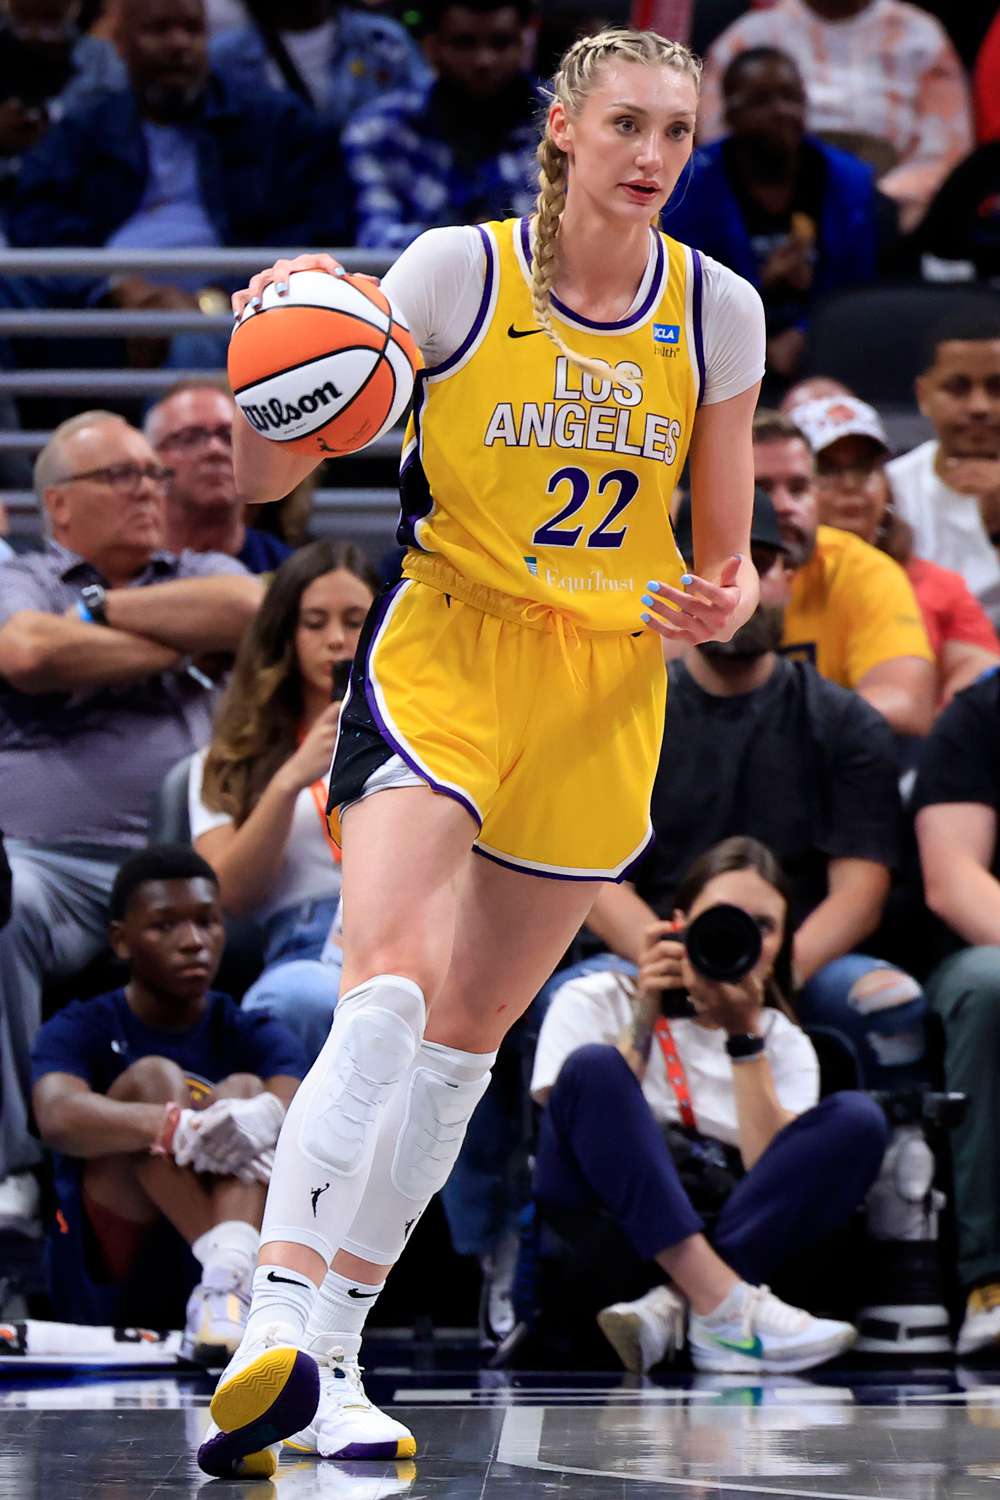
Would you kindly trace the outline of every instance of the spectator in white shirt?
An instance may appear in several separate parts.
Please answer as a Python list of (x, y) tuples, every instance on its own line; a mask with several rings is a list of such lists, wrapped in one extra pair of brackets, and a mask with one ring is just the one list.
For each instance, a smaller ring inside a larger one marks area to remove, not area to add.
[[(592, 972), (557, 989), (541, 1027), (530, 1090), (544, 1104), (534, 1184), (542, 1218), (588, 1275), (596, 1303), (656, 1284), (640, 1298), (602, 1308), (597, 1321), (630, 1371), (641, 1374), (675, 1346), (685, 1298), (690, 1304), (689, 1342), (695, 1367), (703, 1370), (802, 1369), (822, 1363), (853, 1343), (854, 1329), (786, 1307), (758, 1284), (782, 1264), (847, 1222), (878, 1173), (887, 1138), (886, 1118), (867, 1094), (844, 1091), (819, 1101), (819, 1068), (812, 1044), (789, 1017), (781, 989), (791, 981), (786, 886), (776, 858), (757, 840), (732, 837), (698, 858), (677, 890), (675, 921), (650, 924), (641, 954), (637, 987), (621, 972)], [(739, 983), (713, 984), (695, 972), (676, 933), (678, 926), (723, 903), (739, 905), (755, 919), (761, 934), (761, 956)], [(656, 1270), (668, 1275), (676, 1291), (662, 1285)]]
[(1000, 310), (991, 317), (981, 309), (971, 314), (957, 314), (931, 331), (924, 369), (915, 382), (920, 411), (934, 425), (935, 437), (887, 465), (896, 513), (913, 529), (914, 554), (960, 573), (996, 624), (1000, 617), (1000, 387)]
[(243, 998), (243, 1010), (265, 1009), (286, 1022), (315, 1057), (326, 1039), (338, 993), (340, 964), (336, 941), (328, 943), (341, 896), (339, 853), (329, 835), (326, 814), (329, 773), (348, 667), (378, 582), (369, 565), (357, 548), (322, 540), (300, 549), (277, 570), (259, 613), (238, 654), (233, 674), (217, 714), (211, 744), (194, 760), (188, 789), (193, 844), (219, 876), (223, 905), (229, 913), (254, 916), (266, 929), (265, 971)]

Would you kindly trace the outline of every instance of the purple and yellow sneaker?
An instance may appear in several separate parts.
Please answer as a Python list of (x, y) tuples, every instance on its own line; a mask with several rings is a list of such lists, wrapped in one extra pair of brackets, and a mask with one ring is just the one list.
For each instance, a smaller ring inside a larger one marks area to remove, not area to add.
[(243, 1342), (222, 1375), (210, 1405), (212, 1424), (198, 1451), (198, 1462), (203, 1471), (215, 1477), (269, 1478), (276, 1470), (278, 1449), (281, 1440), (307, 1426), (314, 1418), (320, 1394), (320, 1378), (317, 1360), (294, 1345), (294, 1330), (281, 1323), (270, 1325), (254, 1338)]
[(416, 1452), (416, 1443), (412, 1434), (405, 1426), (377, 1408), (366, 1395), (357, 1360), (346, 1356), (345, 1351), (336, 1342), (336, 1335), (325, 1335), (312, 1339), (310, 1350), (320, 1365), (320, 1396), (314, 1415), (309, 1423), (285, 1439), (285, 1446), (295, 1451), (338, 1460), (370, 1460), (387, 1461), (412, 1458)]

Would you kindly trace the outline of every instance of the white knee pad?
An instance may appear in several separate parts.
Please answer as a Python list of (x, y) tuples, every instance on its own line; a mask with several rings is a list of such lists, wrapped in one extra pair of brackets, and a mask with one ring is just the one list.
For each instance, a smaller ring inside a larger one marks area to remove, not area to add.
[(340, 1241), (341, 1248), (377, 1264), (391, 1264), (398, 1258), (408, 1237), (433, 1195), (445, 1184), (457, 1158), (472, 1114), (488, 1087), (495, 1054), (473, 1054), (426, 1041), (420, 1046), (409, 1077), (395, 1092), (382, 1118), (370, 1175), (356, 1215), (346, 1235)]
[(458, 1156), (470, 1120), (489, 1083), (489, 1071), (476, 1080), (456, 1082), (419, 1065), (412, 1073), (401, 1131), (397, 1140), (390, 1173), (392, 1183), (402, 1195), (416, 1202), (426, 1202), (444, 1186)]
[(310, 1079), (309, 1096), (299, 1125), (299, 1144), (301, 1151), (324, 1169), (341, 1176), (352, 1176), (367, 1158), (382, 1107), (393, 1087), (398, 1083), (412, 1063), (425, 1025), (425, 1001), (420, 986), (402, 976), (378, 975), (344, 997), (338, 1008), (331, 1033), (315, 1065), (315, 1077)]

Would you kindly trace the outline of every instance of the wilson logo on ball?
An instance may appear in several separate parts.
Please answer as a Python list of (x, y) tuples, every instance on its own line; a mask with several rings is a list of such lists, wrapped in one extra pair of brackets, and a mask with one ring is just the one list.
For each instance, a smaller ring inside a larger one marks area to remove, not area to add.
[(229, 347), (228, 372), (236, 400), (252, 428), (264, 437), (310, 453), (334, 456), (357, 452), (398, 422), (410, 400), (420, 357), (404, 320), (381, 289), (368, 281), (305, 270), (289, 276), (287, 294), (279, 297), (272, 284), (265, 289), (259, 309), (246, 309), (234, 331)]
[(319, 408), (329, 406), (331, 402), (339, 402), (343, 393), (328, 380), (325, 385), (299, 397), (295, 403), (284, 403), (277, 398), (272, 398), (266, 406), (248, 402), (242, 408), (247, 419), (256, 430), (266, 435), (270, 430), (280, 430), (294, 424), (300, 424), (303, 418), (313, 415)]

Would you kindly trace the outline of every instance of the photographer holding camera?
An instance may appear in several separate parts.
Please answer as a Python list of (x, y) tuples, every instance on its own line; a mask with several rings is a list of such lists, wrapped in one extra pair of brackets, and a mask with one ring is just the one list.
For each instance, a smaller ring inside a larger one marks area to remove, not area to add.
[[(696, 861), (677, 890), (675, 921), (650, 924), (642, 946), (637, 984), (621, 972), (594, 972), (569, 981), (557, 992), (540, 1030), (532, 1082), (532, 1097), (544, 1105), (534, 1187), (543, 1225), (585, 1271), (598, 1313), (598, 1323), (630, 1371), (642, 1374), (679, 1345), (686, 1302), (690, 1309), (688, 1340), (695, 1368), (712, 1371), (792, 1371), (808, 1369), (838, 1355), (855, 1341), (852, 1325), (818, 1318), (782, 1302), (760, 1283), (782, 1263), (846, 1223), (876, 1178), (889, 1133), (884, 1114), (867, 1095), (849, 1090), (819, 1101), (819, 1068), (812, 1044), (789, 1016), (784, 995), (791, 971), (787, 889), (779, 865), (765, 845), (743, 837), (722, 841)], [(704, 933), (705, 914), (724, 907), (729, 930)], [(706, 977), (720, 951), (729, 983)], [(749, 917), (760, 935), (755, 943), (732, 925)]]

